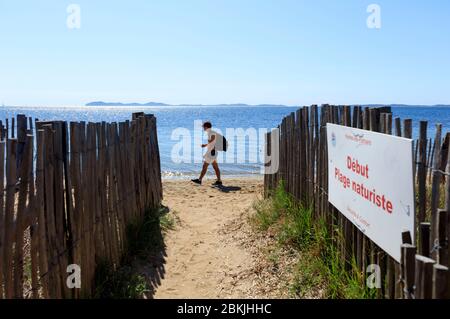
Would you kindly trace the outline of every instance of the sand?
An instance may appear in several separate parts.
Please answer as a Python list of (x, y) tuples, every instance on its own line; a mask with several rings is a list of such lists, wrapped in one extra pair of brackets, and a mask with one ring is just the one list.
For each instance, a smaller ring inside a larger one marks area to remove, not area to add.
[(259, 262), (256, 252), (259, 248), (255, 247), (250, 224), (248, 220), (253, 211), (252, 205), (262, 194), (263, 182), (262, 178), (224, 180), (224, 186), (221, 190), (211, 186), (212, 180), (207, 181), (201, 186), (197, 186), (187, 181), (167, 181), (163, 182), (164, 192), (164, 199), (163, 204), (169, 208), (171, 214), (175, 219), (175, 227), (163, 236), (166, 247), (166, 254), (164, 266), (164, 276), (155, 288), (154, 298), (262, 298), (271, 297), (260, 288), (264, 285), (264, 280), (260, 280), (258, 273)]

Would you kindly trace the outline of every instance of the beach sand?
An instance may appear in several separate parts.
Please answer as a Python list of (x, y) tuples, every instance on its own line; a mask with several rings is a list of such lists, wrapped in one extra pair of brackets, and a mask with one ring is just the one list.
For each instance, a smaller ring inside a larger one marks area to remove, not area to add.
[(164, 199), (163, 204), (169, 208), (170, 214), (175, 220), (175, 227), (167, 232), (164, 237), (166, 248), (164, 276), (155, 289), (154, 298), (266, 298), (271, 296), (264, 289), (264, 279), (260, 277), (259, 266), (259, 240), (254, 237), (248, 219), (253, 211), (252, 206), (255, 200), (262, 197), (263, 183), (262, 178), (224, 180), (224, 188), (218, 189), (211, 186), (213, 180), (204, 181), (204, 185), (200, 186), (195, 185), (188, 181), (163, 181)]

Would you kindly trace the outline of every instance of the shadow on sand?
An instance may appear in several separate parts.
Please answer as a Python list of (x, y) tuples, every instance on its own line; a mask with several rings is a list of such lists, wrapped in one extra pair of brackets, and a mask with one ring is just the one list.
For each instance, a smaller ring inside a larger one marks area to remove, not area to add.
[(146, 280), (148, 290), (144, 294), (146, 298), (153, 299), (156, 290), (161, 284), (161, 280), (164, 279), (165, 273), (165, 265), (167, 256), (166, 247), (164, 240), (164, 232), (166, 231), (166, 227), (170, 227), (164, 222), (170, 211), (169, 207), (163, 206), (158, 210), (157, 215), (150, 223), (151, 225), (144, 226), (144, 228), (148, 228), (149, 233), (143, 239), (147, 249), (140, 252), (138, 250), (138, 259), (134, 262), (134, 267), (137, 272), (145, 277), (145, 282)]
[(224, 193), (237, 192), (241, 190), (243, 188), (235, 186), (229, 186), (221, 185), (219, 186), (213, 186), (213, 188), (218, 190)]
[(169, 207), (163, 207), (153, 210), (147, 213), (143, 222), (139, 225), (129, 225), (127, 231), (128, 242), (127, 253), (122, 259), (121, 266), (115, 271), (108, 269), (101, 269), (98, 275), (96, 298), (105, 299), (137, 299), (141, 298), (152, 299), (156, 291), (165, 275), (165, 265), (167, 256), (166, 247), (164, 240), (164, 232), (173, 225), (168, 220)]

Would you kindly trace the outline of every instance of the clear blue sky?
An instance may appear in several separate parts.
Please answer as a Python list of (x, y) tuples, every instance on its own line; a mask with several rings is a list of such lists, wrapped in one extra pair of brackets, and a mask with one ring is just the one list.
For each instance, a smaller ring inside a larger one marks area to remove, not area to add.
[[(269, 103), (298, 105), (318, 103), (337, 103), (341, 104), (368, 103), (450, 104), (450, 1), (446, 0), (341, 0), (178, 0), (130, 0), (126, 1), (88, 0), (0, 0), (0, 101), (8, 105), (79, 105), (93, 100), (182, 103)], [(382, 28), (378, 30), (367, 28), (367, 6), (374, 2), (381, 6)], [(67, 29), (67, 6), (73, 2), (81, 7), (81, 30)]]

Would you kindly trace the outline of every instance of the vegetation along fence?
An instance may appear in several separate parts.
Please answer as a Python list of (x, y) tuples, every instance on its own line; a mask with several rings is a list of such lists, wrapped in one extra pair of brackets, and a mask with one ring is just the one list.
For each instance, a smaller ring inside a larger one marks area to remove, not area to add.
[[(126, 247), (126, 227), (129, 223), (142, 221), (145, 211), (159, 205), (162, 197), (159, 155), (155, 116), (135, 112), (131, 121), (116, 123), (94, 123), (54, 121), (43, 122), (20, 115), (0, 125), (0, 298), (78, 298), (91, 296), (94, 290), (94, 276), (97, 265), (105, 261), (116, 270)], [(67, 280), (76, 267), (81, 270), (81, 289), (70, 289)]]
[[(427, 121), (421, 121), (419, 138), (414, 142), (416, 210), (415, 214), (417, 229), (416, 243), (412, 241), (410, 232), (403, 233), (403, 239), (401, 263), (396, 262), (367, 237), (328, 202), (328, 160), (326, 123), (333, 123), (388, 134), (412, 138), (412, 121), (408, 119), (393, 118), (390, 107), (370, 108), (325, 105), (320, 108), (316, 106), (302, 108), (283, 119), (279, 129), (280, 166), (278, 172), (265, 175), (265, 193), (267, 197), (282, 181), (286, 191), (299, 202), (313, 207), (315, 217), (324, 219), (333, 237), (333, 241), (347, 267), (354, 260), (361, 273), (365, 273), (367, 265), (376, 264), (381, 267), (382, 288), (378, 290), (378, 297), (396, 299), (449, 298), (450, 293), (449, 280), (449, 247), (448, 242), (450, 227), (449, 223), (450, 201), (450, 133), (443, 135), (442, 126), (437, 124), (434, 140), (427, 137)], [(273, 131), (266, 135), (266, 146), (270, 154), (272, 143)]]

